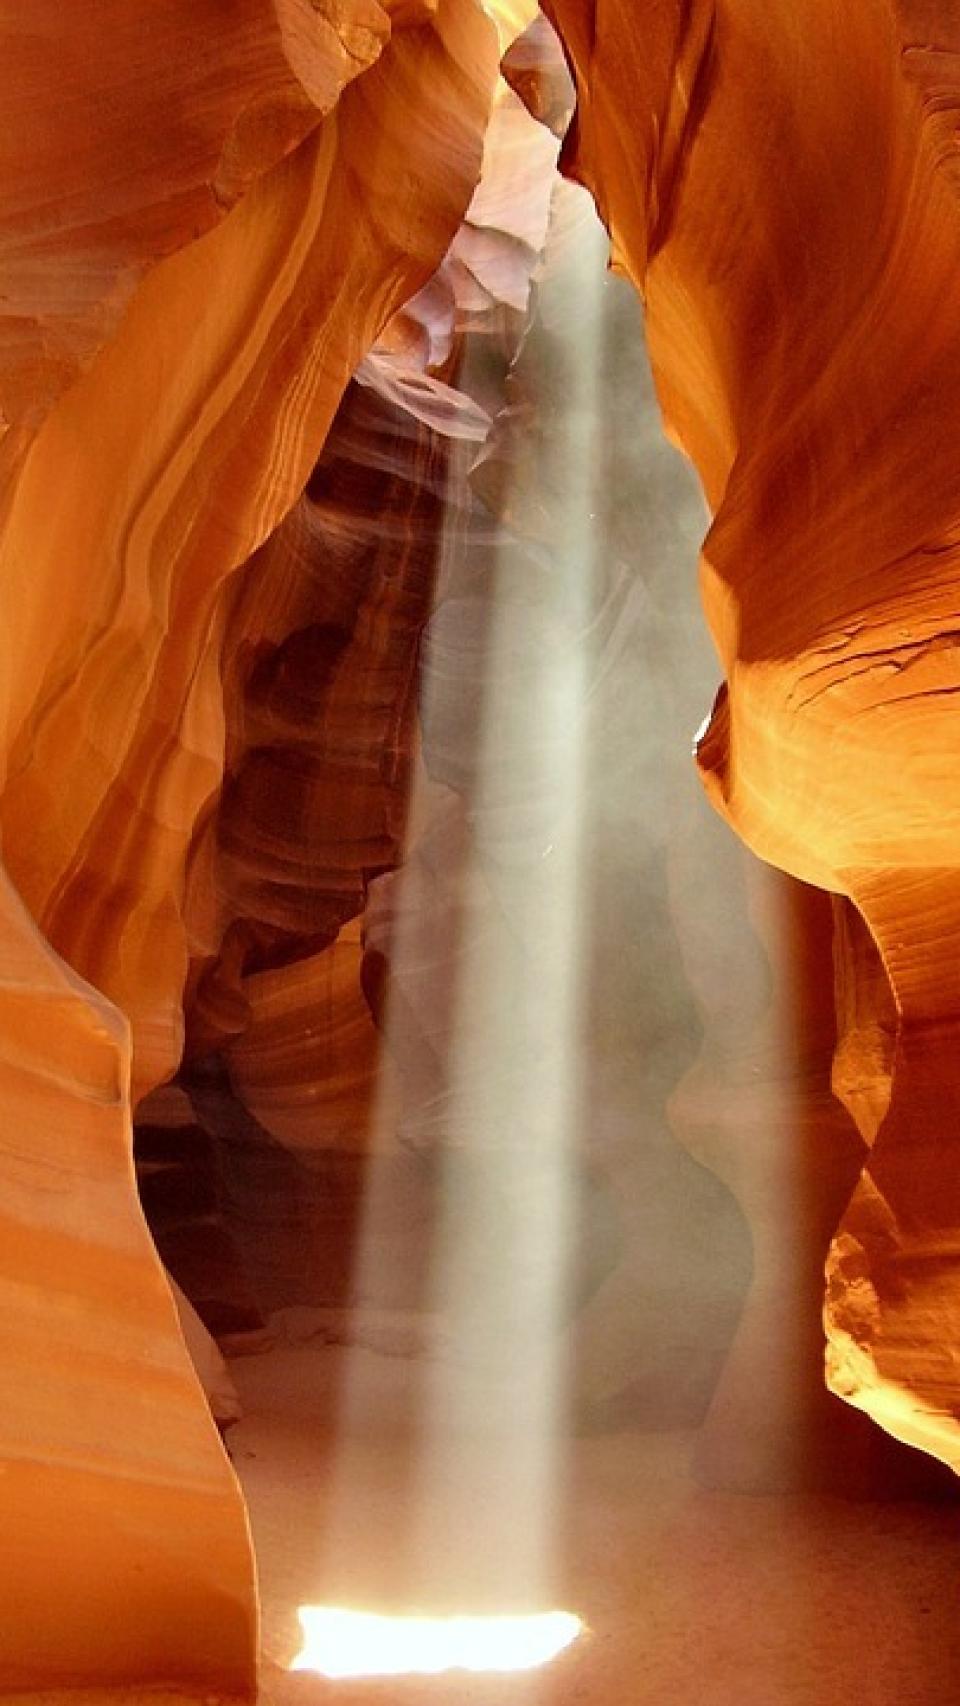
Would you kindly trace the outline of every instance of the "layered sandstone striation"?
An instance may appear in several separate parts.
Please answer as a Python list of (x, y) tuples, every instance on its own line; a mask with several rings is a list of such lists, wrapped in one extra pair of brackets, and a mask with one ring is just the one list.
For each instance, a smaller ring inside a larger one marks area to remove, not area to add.
[[(560, 426), (572, 391), (613, 356), (575, 292), (551, 308), (546, 261), (583, 243), (554, 174), (573, 91), (554, 36), (525, 0), (481, 10), (474, 0), (165, 0), (146, 16), (126, 0), (63, 9), (36, 0), (28, 20), (0, 4), (0, 832), (0, 1066), (8, 1121), (0, 1152), (0, 1307), (4, 1322), (0, 1687), (147, 1680), (250, 1695), (255, 1682), (256, 1596), (244, 1509), (184, 1343), (224, 1424), (236, 1406), (209, 1338), (258, 1334), (262, 1307), (291, 1301), (281, 1262), (250, 1275), (224, 1209), (217, 1129), (278, 1173), (300, 1166), (356, 1207), (379, 1119), (418, 1155), (471, 1146), (463, 1180), (492, 1179), (505, 1146), (531, 1150), (518, 1217), (536, 1214), (538, 1111), (505, 1070), (466, 1119), (449, 1072), (471, 938), (539, 1049), (541, 996), (558, 981), (545, 859), (588, 849), (611, 944), (622, 926), (640, 842), (588, 836), (565, 795), (569, 744), (626, 714), (603, 689), (611, 658), (629, 661), (640, 582), (619, 522), (583, 596), (564, 503), (584, 458)], [(661, 1113), (748, 1209), (757, 1282), (711, 1412), (718, 1457), (744, 1438), (743, 1398), (799, 1294), (809, 1328), (821, 1249), (834, 1229), (826, 1292), (829, 1384), (897, 1436), (956, 1466), (957, 1165), (960, 897), (953, 419), (960, 389), (956, 128), (960, 35), (937, 0), (628, 4), (549, 0), (579, 99), (560, 163), (594, 193), (620, 269), (641, 289), (663, 420), (698, 469), (712, 512), (700, 581), (726, 680), (697, 753), (710, 796), (751, 849), (789, 875), (770, 879), (793, 922), (789, 990), (780, 987), (769, 893), (754, 871), (742, 953), (692, 989), (706, 1039), (697, 1063), (673, 1058), (659, 1013), (622, 963), (588, 967), (580, 1066), (597, 1128), (635, 1011), (656, 1106), (640, 1167), (629, 1091), (582, 1156), (586, 1209), (573, 1296), (589, 1413), (700, 1420), (739, 1308), (743, 1254), (727, 1193), (674, 1154)], [(673, 1192), (726, 1218), (732, 1276), (708, 1346), (690, 1325), (664, 1334), (644, 1195)], [(483, 716), (532, 724), (536, 673), (574, 657), (583, 661), (583, 715), (538, 728), (514, 765), (488, 766)], [(554, 312), (580, 315), (580, 367), (535, 367)], [(646, 842), (652, 889), (684, 882), (681, 819)], [(591, 773), (578, 806), (602, 826), (614, 791), (640, 787), (642, 764)], [(322, 1301), (350, 1302), (350, 1249), (311, 1272)], [(728, 1045), (724, 982), (748, 985), (750, 1045)], [(618, 1381), (639, 1318), (649, 1360), (642, 1392)], [(810, 1195), (788, 1238), (778, 1217), (788, 1179)], [(139, 1108), (139, 1187), (156, 1225), (159, 1257), (138, 1205), (131, 1122)], [(754, 931), (774, 964), (772, 996), (758, 971)], [(797, 1036), (787, 1068), (778, 1055), (786, 1009)], [(814, 1358), (813, 1333), (799, 1332), (794, 1363)], [(619, 469), (616, 420), (602, 452)]]
[(190, 243), (215, 224), (256, 180), (297, 147), (335, 105), (343, 88), (377, 59), (391, 34), (390, 13), (372, 0), (314, 9), (306, 0), (245, 0), (228, 10), (176, 0), (153, 9), (148, 18), (126, 0), (111, 0), (67, 14), (42, 0), (26, 21), (8, 6), (0, 19), (4, 88), (0, 218), (4, 313), (0, 344), (4, 456), (9, 459), (50, 405), (111, 336), (140, 277), (156, 262)]
[(184, 905), (187, 849), (223, 774), (224, 718), (221, 666), (233, 573), (264, 541), (301, 492), (351, 374), (392, 313), (431, 276), (459, 225), (477, 179), (498, 54), (496, 30), (469, 0), (412, 8), (251, 3), (237, 7), (168, 5), (145, 20), (127, 4), (3, 19), (5, 101), (0, 397), (7, 440), (0, 571), (4, 637), (0, 805), (6, 871), (3, 1050), (9, 1142), (4, 1148), (3, 1314), (23, 1352), (6, 1358), (0, 1439), (5, 1485), (0, 1685), (173, 1678), (244, 1692), (252, 1686), (256, 1630), (252, 1565), (242, 1503), (188, 1363), (171, 1298), (137, 1207), (130, 1143), (130, 1108), (179, 1064), (188, 955)]
[(955, 127), (959, 36), (948, 6), (870, 0), (854, 10), (821, 0), (797, 8), (707, 0), (691, 6), (609, 7), (599, 16), (588, 0), (549, 0), (576, 75), (579, 105), (565, 166), (591, 187), (611, 234), (613, 255), (645, 297), (649, 345), (667, 430), (697, 464), (714, 516), (700, 566), (703, 598), (726, 678), (697, 756), (711, 797), (756, 853), (797, 876), (848, 899), (863, 922), (838, 935), (844, 1033), (837, 1084), (873, 1148), (830, 1251), (826, 1316), (829, 1384), (895, 1434), (955, 1464), (960, 1456), (953, 1333), (957, 1309), (957, 1078), (960, 799), (953, 756), (958, 738), (957, 511), (953, 424), (960, 390), (960, 320), (950, 304), (960, 254)]

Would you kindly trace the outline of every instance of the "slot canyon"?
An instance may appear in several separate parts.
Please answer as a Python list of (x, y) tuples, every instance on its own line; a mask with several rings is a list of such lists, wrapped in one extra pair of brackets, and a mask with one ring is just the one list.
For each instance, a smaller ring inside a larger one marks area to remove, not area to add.
[(946, 0), (536, 0), (531, 0), (0, 0), (0, 1703), (33, 1706), (942, 1706), (960, 1698), (960, 457), (960, 13)]

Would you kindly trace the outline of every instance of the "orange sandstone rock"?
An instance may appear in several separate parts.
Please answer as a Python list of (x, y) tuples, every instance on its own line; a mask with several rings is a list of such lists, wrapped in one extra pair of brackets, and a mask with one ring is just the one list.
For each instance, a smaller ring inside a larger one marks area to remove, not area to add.
[[(349, 90), (337, 115), (254, 189), (219, 228), (157, 268), (135, 298), (114, 343), (63, 399), (32, 446), (13, 495), (0, 549), (10, 627), (20, 636), (2, 707), (9, 767), (0, 807), (10, 872), (55, 948), (126, 1010), (134, 1026), (134, 1092), (138, 1094), (176, 1068), (181, 1044), (180, 994), (187, 958), (177, 910), (184, 854), (198, 812), (219, 781), (223, 737), (219, 665), (225, 579), (264, 538), (302, 486), (353, 367), (391, 309), (424, 279), (457, 223), (476, 174), (492, 69), (491, 40), (482, 17), (453, 0), (429, 27), (398, 35), (372, 72)], [(385, 166), (402, 142), (411, 172), (399, 194)], [(418, 120), (407, 104), (421, 72), (431, 93)], [(446, 127), (451, 151), (441, 163), (433, 145), (436, 127)], [(83, 562), (84, 573), (65, 581), (60, 567), (66, 559)], [(350, 226), (355, 240), (341, 249), (330, 238)], [(32, 847), (26, 826), (40, 821), (44, 837)]]
[(302, 141), (336, 102), (344, 86), (375, 61), (391, 34), (390, 13), (373, 0), (314, 6), (307, 0), (243, 0), (227, 8), (211, 0), (165, 0), (147, 13), (127, 0), (100, 0), (96, 6), (66, 8), (38, 0), (26, 18), (14, 4), (0, 10), (0, 63), (3, 67), (0, 159), (0, 429), (35, 425), (45, 410), (110, 336), (142, 272), (219, 221), (241, 193)]
[(0, 85), (21, 122), (5, 126), (0, 213), (0, 393), (13, 447), (0, 518), (3, 685), (0, 695), (0, 817), (5, 865), (16, 891), (5, 889), (2, 1058), (10, 1141), (2, 1156), (4, 1320), (18, 1350), (6, 1359), (1, 1437), (4, 1588), (0, 1686), (161, 1678), (241, 1693), (252, 1690), (256, 1627), (251, 1559), (241, 1499), (186, 1358), (174, 1305), (137, 1207), (130, 1147), (130, 1107), (179, 1063), (188, 948), (182, 912), (188, 847), (222, 776), (224, 728), (220, 671), (231, 575), (271, 533), (302, 489), (351, 373), (392, 313), (431, 276), (459, 225), (476, 182), (496, 69), (497, 33), (471, 0), (387, 11), (373, 4), (165, 5), (149, 14), (106, 0), (78, 15), (34, 7), (29, 24), (6, 9)]
[[(705, 606), (727, 679), (697, 754), (711, 797), (756, 853), (807, 881), (850, 898), (875, 942), (892, 994), (884, 996), (873, 966), (853, 1006), (871, 1005), (876, 1081), (847, 1098), (874, 1146), (831, 1251), (827, 1305), (829, 1383), (896, 1435), (960, 1465), (956, 1347), (960, 1311), (957, 1041), (960, 1027), (960, 784), (957, 779), (960, 691), (956, 580), (960, 541), (954, 424), (960, 395), (960, 312), (953, 307), (960, 253), (955, 124), (960, 87), (957, 28), (948, 5), (808, 0), (801, 6), (720, 0), (647, 6), (549, 0), (576, 75), (579, 105), (566, 166), (591, 187), (611, 234), (614, 263), (628, 272), (645, 297), (650, 350), (667, 430), (695, 461), (714, 513), (700, 568)], [(848, 1020), (839, 1083), (851, 1060)]]
[[(187, 908), (194, 961), (187, 997), (189, 1055), (225, 1046), (235, 1084), (251, 1112), (280, 1140), (315, 1147), (363, 1147), (377, 1064), (375, 1037), (360, 990), (358, 944), (344, 928), (364, 912), (370, 881), (400, 863), (417, 743), (420, 638), (433, 608), (444, 533), (456, 525), (466, 463), (491, 426), (485, 406), (457, 381), (466, 331), (507, 353), (515, 347), (546, 230), (558, 147), (501, 83), (485, 141), (481, 181), (439, 269), (393, 318), (359, 367), (299, 503), (236, 579), (223, 644), (226, 729), (226, 777), (216, 809), (203, 821), (191, 852)], [(352, 1081), (353, 1115), (338, 1090)]]
[(129, 1112), (130, 1028), (118, 1010), (66, 966), (42, 939), (4, 877), (0, 934), (0, 1071), (6, 1132), (0, 1154), (0, 1305), (4, 1319), (0, 1407), (0, 1492), (4, 1539), (0, 1552), (0, 1688), (162, 1678), (248, 1692), (256, 1655), (252, 1565), (243, 1504), (208, 1417), (177, 1324), (175, 1305), (134, 1200)]

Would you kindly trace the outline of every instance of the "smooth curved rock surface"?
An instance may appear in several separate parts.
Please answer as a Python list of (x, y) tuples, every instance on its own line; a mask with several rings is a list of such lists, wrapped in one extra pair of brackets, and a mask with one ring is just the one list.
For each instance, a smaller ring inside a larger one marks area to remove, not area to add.
[(345, 85), (374, 62), (391, 34), (390, 12), (371, 0), (312, 7), (307, 0), (241, 0), (227, 9), (213, 0), (166, 0), (147, 14), (127, 0), (99, 0), (97, 6), (67, 9), (39, 0), (26, 19), (14, 3), (0, 11), (0, 60), (3, 70), (0, 158), (0, 268), (4, 307), (0, 338), (0, 472), (53, 401), (110, 337), (142, 273), (216, 224), (247, 188), (301, 142), (333, 106)]
[[(620, 558), (602, 563), (590, 615), (550, 569), (570, 465), (550, 449), (569, 373), (540, 397), (523, 359), (532, 287), (538, 287), (570, 88), (553, 39), (526, 0), (481, 9), (470, 0), (165, 1), (145, 18), (125, 0), (63, 10), (37, 0), (28, 20), (0, 3), (0, 832), (0, 1065), (10, 1134), (0, 1154), (4, 1369), (0, 1687), (150, 1679), (249, 1695), (254, 1685), (256, 1598), (242, 1500), (212, 1426), (136, 1196), (130, 1117), (187, 1057), (195, 1104), (230, 1111), (244, 1140), (360, 1180), (371, 1141), (383, 1004), (398, 1003), (400, 1130), (413, 1149), (536, 1147), (537, 1124), (504, 1130), (516, 1085), (458, 1131), (447, 1071), (459, 929), (473, 918), (508, 995), (525, 990), (536, 1044), (540, 990), (554, 978), (538, 864), (573, 834), (558, 757), (576, 730), (559, 717), (474, 797), (485, 696), (495, 686), (507, 721), (522, 722), (534, 667), (584, 651), (598, 680), (610, 654), (627, 653), (636, 578)], [(829, 1382), (894, 1434), (956, 1466), (960, 1081), (960, 791), (955, 772), (957, 507), (952, 436), (960, 382), (958, 163), (960, 33), (938, 0), (629, 3), (549, 0), (576, 78), (579, 105), (562, 164), (590, 187), (612, 236), (614, 263), (641, 288), (666, 430), (695, 462), (715, 517), (701, 558), (704, 601), (726, 678), (697, 754), (711, 798), (751, 848), (794, 878), (832, 893), (838, 1041), (832, 1086), (871, 1149), (829, 1257)], [(761, 1280), (713, 1411), (730, 1424), (780, 1319), (782, 1157), (798, 1144), (812, 1198), (800, 1254), (809, 1292), (810, 1226), (825, 1240), (858, 1149), (841, 1108), (827, 1098), (826, 899), (787, 886), (807, 931), (796, 1071), (782, 1084), (763, 1046), (777, 1008), (760, 1000), (749, 1086), (657, 1064), (656, 1183), (675, 1180), (661, 1108), (750, 1210)], [(716, 1379), (717, 1352), (683, 1325), (641, 1399), (698, 1419)], [(619, 1223), (601, 1186), (578, 1299), (592, 1306), (612, 1277)], [(626, 1098), (607, 1163), (634, 1233), (644, 1229)], [(594, 1084), (619, 1045), (620, 968), (593, 990)], [(490, 663), (491, 557), (511, 541), (510, 645)], [(597, 1353), (591, 1402), (614, 1419), (624, 1397)], [(423, 957), (401, 962), (395, 937), (403, 887)], [(739, 1244), (714, 1338), (725, 1348), (738, 1306)], [(433, 715), (417, 715), (423, 633), (434, 672)], [(604, 1342), (603, 1299), (579, 1327), (589, 1353)], [(725, 1012), (714, 991), (705, 1005), (706, 1064)], [(350, 1300), (350, 1264), (315, 1279)], [(734, 1209), (690, 1164), (683, 1185)], [(618, 848), (600, 872), (615, 893), (628, 861)], [(412, 776), (425, 772), (418, 822), (406, 823)], [(467, 556), (440, 549), (444, 511)], [(676, 1398), (678, 1343), (694, 1373)]]
[(576, 75), (579, 105), (565, 166), (591, 188), (611, 235), (614, 260), (643, 291), (652, 361), (668, 432), (697, 464), (714, 516), (700, 564), (704, 604), (727, 678), (697, 755), (711, 797), (750, 846), (769, 862), (853, 901), (879, 950), (898, 1017), (890, 1082), (854, 1099), (874, 1146), (831, 1251), (827, 1300), (828, 1381), (892, 1432), (954, 1464), (960, 1463), (955, 1332), (959, 1308), (956, 1032), (960, 1021), (960, 794), (954, 757), (958, 736), (956, 414), (960, 392), (960, 315), (952, 305), (960, 254), (955, 125), (959, 91), (957, 26), (947, 5), (809, 0), (801, 7), (715, 0), (649, 7), (548, 0)]
[(174, 1306), (135, 1198), (130, 1109), (180, 1062), (189, 949), (184, 915), (187, 850), (223, 776), (224, 720), (221, 665), (234, 573), (269, 536), (301, 492), (351, 375), (387, 320), (432, 275), (460, 224), (478, 177), (498, 58), (496, 29), (470, 0), (383, 9), (367, 0), (318, 8), (297, 0), (219, 6), (168, 4), (150, 14), (107, 0), (80, 13), (2, 16), (5, 113), (0, 229), (0, 398), (8, 431), (0, 552), (4, 684), (0, 704), (0, 821), (10, 890), (6, 1103), (12, 1128), (30, 1137), (3, 1161), (7, 1319), (29, 1351), (6, 1366), (11, 1391), (3, 1406), (5, 1607), (0, 1686), (168, 1679), (237, 1694), (253, 1690), (256, 1636), (253, 1572), (242, 1501), (187, 1360)]
[[(242, 1501), (202, 1402), (177, 1322), (175, 1306), (135, 1203), (129, 1112), (130, 1033), (123, 1015), (49, 950), (4, 877), (0, 970), (0, 1060), (6, 1133), (0, 1156), (3, 1182), (0, 1295), (4, 1324), (0, 1414), (4, 1543), (0, 1551), (0, 1584), (5, 1610), (0, 1631), (0, 1688), (164, 1678), (241, 1693), (248, 1689), (256, 1656), (252, 1561)], [(204, 1630), (202, 1641), (183, 1639), (187, 1607), (191, 1628)]]

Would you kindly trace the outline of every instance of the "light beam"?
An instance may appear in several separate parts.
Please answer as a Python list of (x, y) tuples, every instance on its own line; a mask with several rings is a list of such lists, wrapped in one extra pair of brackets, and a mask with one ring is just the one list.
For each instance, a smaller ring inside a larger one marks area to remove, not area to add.
[(525, 1616), (454, 1616), (450, 1617), (388, 1616), (327, 1607), (303, 1606), (298, 1614), (303, 1634), (303, 1646), (289, 1668), (315, 1671), (329, 1679), (410, 1674), (432, 1675), (455, 1670), (474, 1672), (509, 1672), (530, 1670), (545, 1664), (571, 1645), (583, 1629), (580, 1620), (570, 1612), (556, 1611)]

